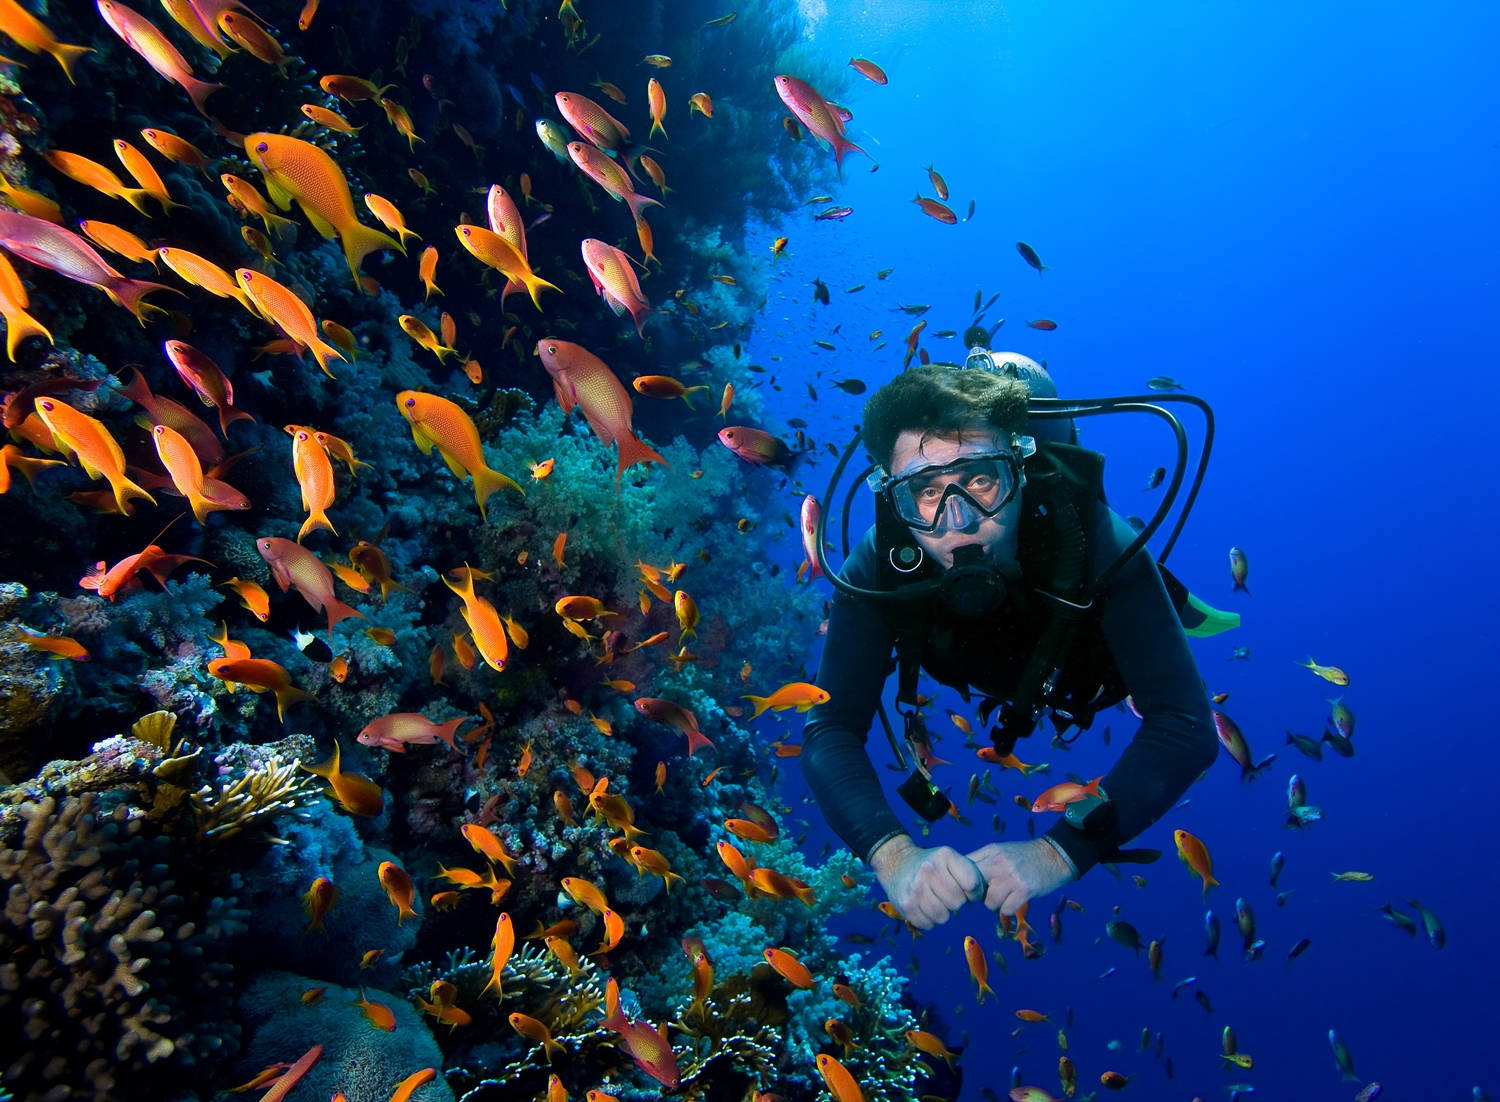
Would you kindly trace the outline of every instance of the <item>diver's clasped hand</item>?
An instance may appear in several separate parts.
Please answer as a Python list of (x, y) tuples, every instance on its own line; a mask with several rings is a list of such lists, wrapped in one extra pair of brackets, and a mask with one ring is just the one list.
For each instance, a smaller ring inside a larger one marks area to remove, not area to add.
[(885, 843), (871, 857), (871, 864), (888, 898), (906, 920), (918, 929), (927, 930), (945, 922), (965, 903), (983, 898), (986, 884), (979, 868), (973, 861), (949, 847), (921, 848), (907, 836), (899, 836)]
[(968, 854), (967, 858), (980, 870), (986, 885), (984, 900), (986, 908), (1011, 917), (1031, 899), (1049, 894), (1073, 879), (1073, 870), (1059, 852), (1043, 838), (1021, 842), (990, 843)]

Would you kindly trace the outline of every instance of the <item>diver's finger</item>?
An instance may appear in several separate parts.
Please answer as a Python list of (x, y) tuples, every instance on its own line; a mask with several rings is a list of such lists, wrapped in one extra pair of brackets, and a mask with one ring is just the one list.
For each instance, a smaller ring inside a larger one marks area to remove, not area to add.
[(1021, 884), (1017, 883), (1012, 885), (1001, 905), (999, 913), (1005, 917), (1014, 917), (1015, 913), (1029, 900), (1029, 894)]

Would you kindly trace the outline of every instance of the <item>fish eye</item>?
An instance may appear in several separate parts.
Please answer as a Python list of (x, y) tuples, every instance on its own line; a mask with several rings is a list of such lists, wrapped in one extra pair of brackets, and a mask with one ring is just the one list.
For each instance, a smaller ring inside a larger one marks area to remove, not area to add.
[[(256, 148), (258, 152), (263, 153), (268, 150), (268, 143), (263, 141), (258, 143)], [(227, 13), (225, 18), (228, 18)]]
[(408, 398), (405, 404), (409, 408), (415, 406), (415, 399), (414, 397)]

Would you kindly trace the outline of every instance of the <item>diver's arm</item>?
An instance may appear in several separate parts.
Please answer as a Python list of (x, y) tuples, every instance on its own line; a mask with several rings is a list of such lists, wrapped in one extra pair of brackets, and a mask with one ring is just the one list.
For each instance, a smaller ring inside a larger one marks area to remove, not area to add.
[[(1116, 817), (1114, 845), (1122, 845), (1160, 819), (1215, 759), (1218, 747), (1207, 697), (1180, 622), (1149, 552), (1142, 548), (1115, 576), (1101, 602), (1100, 624), (1123, 681), (1143, 719), (1138, 731), (1102, 783)], [(1094, 519), (1091, 555), (1095, 572), (1103, 570), (1135, 534), (1101, 503)], [(1086, 834), (1060, 819), (1047, 833), (1082, 873), (1104, 857)]]
[[(877, 845), (907, 833), (884, 796), (878, 776), (865, 749), (866, 735), (873, 721), (888, 672), (895, 639), (879, 608), (871, 601), (836, 592), (830, 612), (826, 637), (816, 683), (830, 694), (828, 701), (809, 710), (804, 729), (800, 764), (811, 791), (830, 828), (860, 859), (868, 861)], [(844, 575), (859, 585), (869, 585), (874, 572), (866, 568), (873, 555), (873, 540), (869, 535), (857, 546), (844, 567)]]

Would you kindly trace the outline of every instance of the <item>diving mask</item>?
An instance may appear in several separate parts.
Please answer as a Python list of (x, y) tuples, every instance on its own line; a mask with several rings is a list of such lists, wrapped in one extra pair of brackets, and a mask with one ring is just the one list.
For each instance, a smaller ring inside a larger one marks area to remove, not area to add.
[(915, 532), (931, 534), (969, 529), (984, 519), (994, 517), (1012, 501), (1025, 481), (1019, 462), (1035, 452), (1035, 443), (1030, 437), (1013, 437), (1012, 449), (988, 451), (962, 457), (950, 463), (922, 466), (899, 477), (884, 479), (879, 488), (897, 516)]

